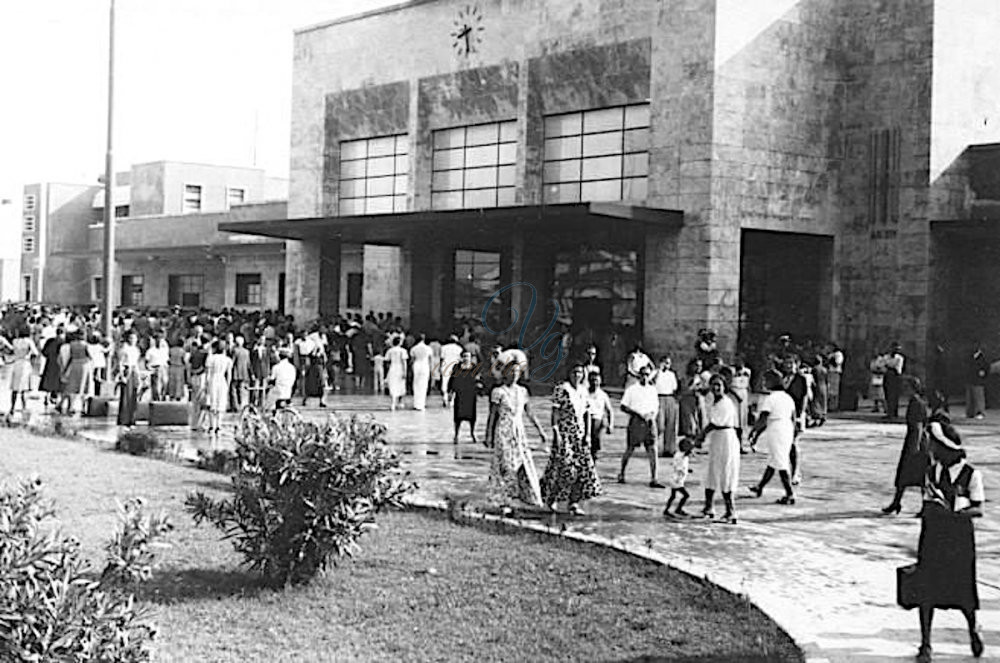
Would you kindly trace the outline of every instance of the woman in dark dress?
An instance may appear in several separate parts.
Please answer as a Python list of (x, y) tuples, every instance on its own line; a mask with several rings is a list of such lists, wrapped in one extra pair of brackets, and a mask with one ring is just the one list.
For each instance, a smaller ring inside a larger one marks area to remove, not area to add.
[(453, 441), (455, 458), (459, 458), (458, 441), (460, 428), (463, 421), (469, 423), (470, 434), (473, 444), (476, 444), (475, 427), (477, 416), (477, 395), (482, 386), (480, 382), (477, 367), (473, 362), (471, 351), (463, 350), (460, 356), (460, 365), (453, 368), (447, 386), (448, 392), (454, 394), (453, 405), (454, 435)]
[(59, 360), (61, 347), (65, 341), (64, 330), (60, 327), (57, 331), (55, 336), (48, 339), (43, 346), (41, 353), (45, 360), (40, 382), (39, 390), (49, 394), (46, 405), (50, 403), (58, 404), (62, 390), (62, 368)]
[(321, 348), (317, 348), (313, 353), (304, 358), (306, 365), (304, 379), (303, 406), (307, 406), (308, 398), (319, 398), (319, 407), (323, 408), (327, 407), (324, 400), (326, 384), (326, 363), (325, 354)]
[(926, 427), (928, 420), (928, 406), (925, 400), (921, 380), (912, 378), (912, 394), (906, 412), (906, 433), (897, 466), (895, 477), (895, 493), (892, 502), (881, 511), (887, 515), (900, 512), (902, 497), (907, 487), (922, 487), (924, 478), (929, 462), (926, 435)]
[(922, 588), (919, 602), (921, 642), (917, 660), (925, 663), (931, 660), (931, 629), (935, 609), (960, 609), (967, 620), (971, 651), (978, 658), (983, 652), (983, 644), (976, 621), (979, 600), (976, 582), (976, 555), (973, 519), (983, 515), (982, 505), (985, 499), (981, 473), (965, 461), (966, 453), (961, 447), (961, 438), (950, 424), (933, 421), (928, 427), (932, 461), (925, 476), (921, 529), (919, 541), (917, 570)]

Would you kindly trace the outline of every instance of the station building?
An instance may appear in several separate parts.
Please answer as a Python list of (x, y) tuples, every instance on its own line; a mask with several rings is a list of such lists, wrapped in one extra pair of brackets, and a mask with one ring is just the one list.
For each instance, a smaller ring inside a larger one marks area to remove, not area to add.
[(575, 337), (610, 343), (640, 337), (649, 350), (688, 356), (697, 329), (715, 327), (725, 352), (756, 338), (783, 332), (840, 343), (859, 381), (873, 352), (899, 340), (910, 360), (908, 372), (925, 373), (934, 346), (944, 345), (949, 365), (958, 366), (974, 336), (1000, 351), (994, 293), (998, 239), (1000, 132), (1000, 75), (994, 65), (1000, 45), (991, 31), (1000, 17), (1000, 3), (988, 0), (413, 0), (392, 7), (299, 30), (295, 33), (289, 216), (241, 225), (238, 230), (286, 240), (287, 305), (302, 318), (338, 311), (347, 269), (361, 274), (362, 308), (393, 309), (417, 328), (442, 329), (457, 316), (477, 316), (492, 293), (511, 283), (496, 309), (501, 319), (527, 318), (533, 293), (538, 299), (531, 324), (545, 327), (553, 316)]

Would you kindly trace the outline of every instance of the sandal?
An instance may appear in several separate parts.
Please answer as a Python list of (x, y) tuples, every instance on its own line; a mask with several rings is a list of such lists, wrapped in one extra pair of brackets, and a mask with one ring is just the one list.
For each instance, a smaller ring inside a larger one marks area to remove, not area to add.
[(775, 501), (776, 504), (783, 505), (795, 505), (795, 498), (792, 496), (787, 496), (787, 495)]

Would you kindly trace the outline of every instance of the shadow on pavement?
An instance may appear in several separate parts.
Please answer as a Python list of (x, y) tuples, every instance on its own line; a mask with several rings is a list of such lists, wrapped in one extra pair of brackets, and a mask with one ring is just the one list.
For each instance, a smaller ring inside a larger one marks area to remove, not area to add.
[(140, 587), (138, 598), (157, 604), (170, 604), (192, 600), (217, 599), (233, 596), (250, 597), (258, 595), (264, 588), (257, 575), (238, 570), (208, 569), (191, 568), (179, 569), (164, 568), (155, 573), (151, 581)]

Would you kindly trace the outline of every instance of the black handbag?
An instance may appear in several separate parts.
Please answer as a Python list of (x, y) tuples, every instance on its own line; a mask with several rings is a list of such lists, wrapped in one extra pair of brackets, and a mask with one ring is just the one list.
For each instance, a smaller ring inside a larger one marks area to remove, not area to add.
[(897, 568), (897, 604), (903, 608), (908, 610), (919, 606), (925, 594), (925, 585), (920, 568), (916, 563)]

